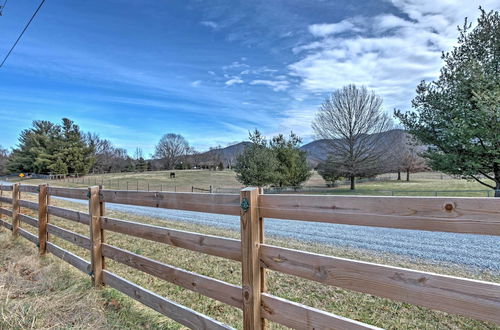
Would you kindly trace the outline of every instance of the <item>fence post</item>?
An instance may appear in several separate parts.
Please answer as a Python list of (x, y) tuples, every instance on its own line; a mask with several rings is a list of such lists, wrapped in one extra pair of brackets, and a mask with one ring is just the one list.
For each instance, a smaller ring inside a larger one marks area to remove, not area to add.
[[(267, 292), (267, 269), (266, 269), (262, 267), (260, 269), (261, 293), (263, 292)], [(263, 218), (259, 216), (259, 226), (260, 244), (264, 244), (265, 242), (265, 233), (264, 222), (264, 218)], [(263, 330), (264, 329), (266, 329), (268, 325), (267, 321), (265, 318), (261, 318), (261, 322)], [(259, 189), (259, 195), (263, 195), (264, 194), (264, 190), (261, 186)], [(260, 265), (260, 261), (259, 259), (259, 263)]]
[[(0, 197), (4, 196), (3, 195), (3, 184), (0, 184)], [(1, 223), (3, 215), (0, 211), (0, 223)], [(3, 207), (2, 202), (0, 199), (0, 208), (2, 208)], [(1, 225), (0, 227), (2, 227)]]
[(13, 236), (17, 236), (18, 234), (19, 224), (20, 204), (19, 206), (20, 192), (20, 185), (21, 184), (17, 183), (13, 185), (12, 190), (12, 228), (13, 226), (12, 232)]
[(88, 194), (89, 200), (89, 213), (91, 218), (90, 229), (91, 251), (91, 263), (92, 273), (91, 273), (94, 286), (100, 288), (103, 283), (102, 271), (104, 267), (104, 258), (102, 254), (102, 250), (103, 232), (100, 219), (102, 207), (102, 203), (100, 201), (100, 187), (94, 186), (89, 188)]
[(260, 233), (259, 211), (258, 206), (259, 188), (244, 188), (240, 193), (241, 211), (240, 223), (241, 231), (242, 261), (242, 284), (243, 306), (243, 324), (245, 330), (258, 330), (263, 329), (264, 325), (262, 321), (260, 310), (261, 306), (261, 290), (263, 289), (259, 253), (260, 245), (260, 241), (263, 237)]
[(39, 223), (38, 223), (39, 253), (40, 255), (44, 255), (46, 252), (47, 232), (48, 212), (47, 214), (48, 196), (48, 184), (39, 185), (38, 192), (38, 219)]

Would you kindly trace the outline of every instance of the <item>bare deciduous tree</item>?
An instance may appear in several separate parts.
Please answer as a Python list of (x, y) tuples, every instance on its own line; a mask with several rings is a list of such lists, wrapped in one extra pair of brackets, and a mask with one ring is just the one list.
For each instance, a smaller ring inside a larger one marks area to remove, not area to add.
[(164, 165), (165, 169), (173, 169), (178, 162), (189, 153), (191, 149), (186, 139), (181, 135), (172, 133), (168, 133), (163, 136), (155, 147), (155, 158), (161, 160)]
[(381, 109), (382, 103), (382, 98), (371, 92), (364, 86), (358, 87), (352, 84), (343, 87), (332, 93), (320, 107), (312, 126), (318, 136), (329, 141), (331, 155), (330, 159), (343, 175), (350, 178), (351, 184), (351, 189), (355, 189), (355, 177), (376, 175), (380, 165), (380, 161), (390, 146), (384, 132), (392, 128), (392, 119)]
[(7, 149), (4, 149), (0, 144), (0, 175), (2, 174), (6, 174), (7, 170), (7, 160), (8, 162), (9, 153)]
[(98, 134), (92, 133), (88, 133), (85, 137), (86, 141), (92, 149), (95, 161), (90, 171), (94, 173), (110, 173), (128, 171), (132, 169), (132, 160), (128, 155), (126, 149), (114, 147), (112, 143), (109, 140), (101, 138)]
[[(406, 132), (401, 142), (400, 140), (398, 151), (398, 174), (401, 171), (406, 172), (406, 181), (410, 181), (410, 173), (414, 173), (420, 171), (427, 170), (426, 162), (424, 158), (420, 156), (425, 150), (425, 146), (419, 145), (413, 136), (407, 133)], [(397, 179), (400, 179), (399, 174)]]

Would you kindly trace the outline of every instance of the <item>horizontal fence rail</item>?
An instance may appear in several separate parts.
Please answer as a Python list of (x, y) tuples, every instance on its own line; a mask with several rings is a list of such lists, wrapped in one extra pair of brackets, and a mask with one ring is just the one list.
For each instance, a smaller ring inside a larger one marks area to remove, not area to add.
[(382, 197), (360, 196), (322, 196), (300, 195), (261, 195), (259, 206), (261, 216), (267, 218), (298, 220), (322, 222), (351, 225), (369, 226), (421, 230), (492, 235), (500, 235), (500, 201), (496, 199), (457, 197), (451, 198), (435, 197)]
[[(257, 188), (244, 188), (240, 195), (232, 194), (176, 193), (133, 191), (116, 191), (92, 187), (88, 189), (17, 185), (13, 186), (0, 185), (0, 225), (38, 245), (42, 254), (45, 250), (92, 277), (95, 286), (108, 285), (185, 326), (195, 329), (231, 329), (227, 325), (156, 294), (105, 269), (105, 258), (242, 310), (244, 329), (262, 329), (267, 327), (266, 320), (297, 329), (376, 329), (376, 327), (271, 295), (266, 292), (266, 269), (337, 287), (500, 324), (500, 284), (420, 271), (318, 254), (265, 244), (263, 218), (270, 218), (380, 227), (489, 235), (500, 235), (500, 200), (482, 198), (336, 196), (292, 195), (265, 195)], [(241, 240), (220, 237), (150, 225), (104, 216), (104, 203), (112, 203), (220, 214), (241, 215)], [(109, 231), (239, 262), (242, 266), (242, 286), (236, 285), (173, 266), (106, 243), (104, 239), (104, 231)], [(89, 213), (48, 205), (49, 196), (85, 200), (89, 200)], [(87, 226), (90, 238), (47, 222), (49, 216), (59, 217)], [(49, 234), (89, 251), (92, 257), (90, 262), (48, 241)], [(39, 194), (39, 203), (21, 199), (21, 193)], [(22, 223), (40, 229), (37, 236), (20, 227)], [(23, 209), (38, 211), (38, 219), (22, 213)], [(12, 224), (5, 220), (5, 216), (12, 218)]]

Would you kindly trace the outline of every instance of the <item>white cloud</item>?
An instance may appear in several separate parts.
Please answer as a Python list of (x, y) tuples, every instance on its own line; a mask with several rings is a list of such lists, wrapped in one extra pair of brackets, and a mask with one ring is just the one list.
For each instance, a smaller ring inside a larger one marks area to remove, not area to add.
[[(373, 17), (359, 17), (349, 18), (338, 23), (328, 24), (316, 24), (309, 26), (309, 32), (319, 40), (295, 47), (294, 51), (302, 56), (299, 60), (289, 65), (290, 74), (301, 79), (300, 90), (311, 92), (330, 92), (349, 83), (364, 84), (385, 98), (385, 109), (391, 110), (395, 107), (408, 108), (413, 97), (415, 88), (422, 79), (435, 79), (439, 74), (439, 69), (443, 64), (440, 58), (441, 51), (449, 51), (456, 42), (458, 34), (456, 26), (463, 24), (464, 17), (469, 16), (469, 20), (474, 22), (479, 14), (478, 8), (479, 4), (475, 1), (468, 2), (424, 0), (392, 0), (393, 3), (407, 18), (386, 14)], [(489, 0), (482, 5), (490, 10), (500, 6)]]
[(267, 80), (253, 80), (248, 84), (253, 85), (263, 85), (271, 87), (274, 91), (285, 91), (289, 86), (289, 82), (287, 81), (281, 80), (277, 81)]
[(191, 84), (192, 87), (198, 87), (201, 83), (203, 81), (199, 80), (195, 80), (197, 81), (193, 81)]
[(204, 26), (209, 27), (215, 30), (219, 27), (217, 23), (213, 21), (201, 21), (200, 24)]
[(240, 84), (244, 82), (241, 78), (237, 77), (234, 77), (230, 79), (225, 82), (225, 83), (227, 86), (231, 86), (235, 84)]
[(339, 34), (345, 32), (357, 32), (361, 30), (359, 27), (357, 27), (353, 19), (348, 19), (337, 23), (327, 24), (314, 24), (309, 26), (309, 32), (313, 35), (317, 37), (324, 37), (330, 35)]

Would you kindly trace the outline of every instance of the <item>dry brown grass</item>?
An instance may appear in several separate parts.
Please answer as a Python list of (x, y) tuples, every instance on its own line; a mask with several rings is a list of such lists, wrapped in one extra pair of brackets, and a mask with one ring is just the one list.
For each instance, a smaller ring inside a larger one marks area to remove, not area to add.
[[(269, 290), (272, 294), (340, 315), (385, 328), (395, 329), (500, 329), (496, 325), (394, 301), (325, 285), (276, 272), (269, 272)], [(224, 259), (205, 255), (116, 233), (107, 233), (106, 239), (108, 243), (175, 266), (240, 285), (241, 269), (239, 263)], [(241, 329), (241, 312), (237, 309), (171, 284), (110, 260), (107, 264), (108, 269), (144, 287), (182, 304)], [(313, 244), (308, 244), (297, 241), (269, 238), (268, 243), (281, 246), (330, 255), (458, 276), (500, 282), (500, 277), (490, 273), (472, 273), (456, 265), (447, 267), (437, 266), (424, 261), (416, 262), (401, 257), (388, 254), (375, 254), (371, 252)], [(105, 307), (107, 320), (99, 319), (97, 323), (106, 324), (112, 323), (131, 328), (146, 324), (154, 328), (169, 329), (181, 328), (178, 324), (162, 316), (110, 289), (103, 290), (100, 297), (95, 295), (89, 286), (88, 278), (73, 270), (70, 276), (77, 276), (83, 284), (82, 289), (91, 292), (91, 299), (104, 299), (103, 303), (114, 308), (108, 301), (117, 301), (119, 307), (110, 314)], [(148, 218), (116, 212), (109, 212), (108, 216), (149, 224), (227, 237), (239, 238), (238, 232), (186, 223)], [(89, 227), (66, 220), (53, 217), (50, 222), (65, 228), (88, 236)], [(56, 237), (50, 237), (54, 243), (89, 260), (88, 252)], [(87, 209), (86, 205), (53, 199), (51, 204), (83, 211)], [(26, 230), (34, 231), (27, 225), (22, 225)], [(32, 249), (31, 260), (37, 260)], [(273, 323), (270, 328), (282, 328)], [(22, 198), (27, 199), (28, 194), (24, 194)]]

